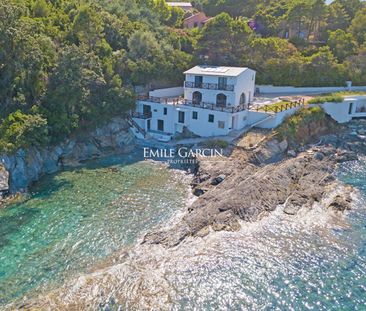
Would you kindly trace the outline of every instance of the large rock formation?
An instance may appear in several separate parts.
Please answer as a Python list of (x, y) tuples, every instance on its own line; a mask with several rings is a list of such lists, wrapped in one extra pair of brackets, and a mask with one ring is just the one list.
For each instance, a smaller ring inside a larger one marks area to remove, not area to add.
[[(330, 146), (321, 148), (315, 147), (307, 150), (295, 158), (291, 157), (275, 163), (265, 165), (255, 153), (237, 154), (219, 163), (202, 162), (194, 184), (196, 188), (200, 189), (200, 196), (189, 209), (180, 222), (171, 229), (150, 233), (145, 236), (143, 243), (162, 244), (169, 247), (175, 246), (188, 236), (201, 236), (206, 234), (211, 230), (239, 230), (242, 222), (252, 222), (273, 211), (280, 205), (284, 205), (284, 213), (294, 215), (302, 208), (311, 208), (315, 202), (322, 202), (336, 181), (333, 173), (337, 163), (358, 158), (352, 151), (338, 150)], [(272, 148), (275, 142), (265, 143), (264, 149), (270, 147), (270, 151), (258, 150), (263, 159), (266, 154), (268, 159), (278, 158), (282, 159), (286, 153), (285, 147)], [(330, 205), (333, 209), (344, 210), (349, 208), (350, 200), (337, 198)], [(224, 172), (226, 178), (217, 184), (211, 182)], [(242, 161), (246, 156), (247, 160)], [(277, 153), (272, 151), (276, 149)]]
[(134, 136), (129, 131), (129, 125), (123, 118), (115, 118), (105, 126), (101, 127), (90, 133), (70, 139), (56, 146), (52, 146), (44, 148), (30, 148), (26, 150), (22, 149), (11, 155), (0, 155), (0, 159), (6, 169), (9, 173), (9, 188), (11, 193), (19, 191), (25, 191), (30, 184), (38, 180), (42, 175), (56, 172), (63, 164), (77, 164), (82, 161), (99, 157), (112, 152), (118, 152), (123, 153), (128, 152), (133, 148)]

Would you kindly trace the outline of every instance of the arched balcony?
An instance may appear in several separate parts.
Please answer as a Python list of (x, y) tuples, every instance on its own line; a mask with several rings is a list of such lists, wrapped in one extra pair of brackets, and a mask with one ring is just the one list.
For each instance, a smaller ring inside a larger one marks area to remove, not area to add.
[(226, 107), (227, 103), (227, 96), (225, 94), (221, 93), (219, 93), (218, 95), (217, 93), (216, 100), (216, 105), (219, 107)]
[(196, 92), (193, 92), (192, 97), (192, 103), (195, 104), (201, 104), (202, 102), (202, 93), (198, 91), (194, 91)]

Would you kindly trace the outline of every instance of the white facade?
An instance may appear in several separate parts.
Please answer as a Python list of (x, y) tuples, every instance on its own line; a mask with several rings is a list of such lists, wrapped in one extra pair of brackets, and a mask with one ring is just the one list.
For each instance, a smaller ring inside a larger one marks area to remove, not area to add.
[(185, 72), (186, 78), (183, 88), (173, 88), (151, 91), (148, 97), (138, 99), (133, 117), (134, 121), (143, 129), (152, 136), (165, 133), (171, 135), (178, 133), (182, 133), (185, 128), (197, 135), (204, 137), (226, 135), (231, 131), (241, 129), (248, 124), (248, 107), (253, 99), (255, 88), (255, 71), (247, 68), (233, 67), (196, 66)]
[[(324, 109), (324, 111), (328, 114), (335, 120), (339, 123), (345, 123), (350, 121), (356, 118), (366, 118), (366, 95), (361, 95), (357, 96), (346, 96), (343, 102), (339, 103), (332, 102), (328, 102), (319, 105)], [(312, 105), (315, 106), (316, 104)]]

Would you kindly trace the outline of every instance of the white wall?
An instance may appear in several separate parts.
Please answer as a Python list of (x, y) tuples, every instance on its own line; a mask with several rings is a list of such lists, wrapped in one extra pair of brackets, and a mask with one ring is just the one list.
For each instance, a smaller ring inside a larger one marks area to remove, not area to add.
[[(208, 109), (188, 107), (183, 108), (179, 107), (178, 109), (185, 112), (185, 124), (189, 130), (198, 135), (203, 137), (216, 136), (227, 135), (231, 129), (231, 114), (226, 112), (215, 111)], [(192, 112), (195, 111), (199, 114), (197, 120), (192, 118)], [(209, 114), (214, 115), (214, 123), (208, 122)], [(218, 121), (223, 121), (225, 124), (224, 128), (218, 128)]]
[(256, 88), (259, 89), (260, 94), (290, 94), (313, 93), (325, 93), (341, 91), (366, 91), (366, 86), (362, 86), (342, 87), (301, 87), (283, 86), (261, 85), (257, 85)]
[(284, 120), (286, 118), (289, 116), (293, 115), (295, 112), (301, 108), (301, 106), (298, 106), (275, 114), (275, 117), (268, 120), (260, 124), (258, 127), (263, 128), (267, 128), (267, 129), (271, 128), (275, 128), (281, 124)]
[[(144, 104), (151, 106), (152, 117), (151, 120), (151, 130), (158, 131), (157, 120), (164, 120), (164, 132), (173, 134), (177, 132), (182, 132), (184, 126), (197, 135), (205, 137), (227, 135), (231, 130), (232, 122), (231, 113), (200, 108), (194, 108), (189, 106), (165, 104), (142, 101), (138, 101), (136, 107), (136, 111), (142, 113)], [(147, 121), (142, 119), (134, 118), (135, 121), (147, 131)], [(185, 112), (185, 120), (184, 124), (178, 122), (179, 111)], [(214, 115), (214, 123), (208, 122), (208, 118), (209, 114)], [(192, 118), (192, 112), (194, 111), (198, 112), (198, 116), (197, 120)], [(218, 121), (222, 121), (225, 123), (224, 128), (218, 128)], [(244, 111), (236, 114), (245, 115), (248, 111)], [(164, 108), (167, 108), (167, 115), (164, 115)], [(238, 125), (242, 126), (243, 125), (238, 122)]]
[[(241, 94), (244, 92), (246, 96), (246, 104), (253, 98), (255, 90), (255, 76), (256, 72), (250, 69), (247, 69), (237, 77), (227, 77), (227, 85), (234, 85), (234, 91), (210, 90), (198, 88), (184, 88), (184, 97), (188, 100), (192, 100), (193, 92), (198, 91), (202, 93), (202, 100), (203, 102), (215, 104), (217, 94), (222, 93), (227, 96), (227, 106), (235, 106), (239, 105), (240, 99)], [(203, 78), (203, 83), (212, 83), (217, 84), (219, 76), (209, 76), (201, 75)], [(195, 75), (186, 75), (186, 82), (195, 82)]]
[(245, 93), (246, 100), (245, 103), (249, 103), (252, 102), (254, 96), (255, 90), (255, 78), (256, 72), (250, 69), (246, 69), (237, 79), (237, 83), (235, 87), (235, 103), (238, 104), (240, 103), (240, 98), (242, 93)]
[(184, 91), (184, 88), (182, 87), (173, 87), (171, 88), (167, 88), (154, 90), (149, 92), (149, 96), (156, 97), (177, 97), (183, 95)]
[(193, 92), (197, 91), (201, 92), (202, 96), (202, 102), (212, 104), (216, 104), (216, 100), (217, 94), (221, 93), (226, 95), (227, 97), (227, 106), (230, 107), (235, 105), (235, 93), (231, 91), (211, 90), (196, 88), (185, 88), (184, 97), (184, 98), (188, 100), (192, 100), (193, 96)]
[(341, 103), (337, 103), (331, 102), (318, 105), (323, 108), (326, 113), (339, 123), (343, 123), (348, 122), (352, 119), (352, 115), (349, 114), (350, 101), (345, 101)]
[[(151, 126), (150, 130), (158, 130), (157, 124), (157, 120), (159, 119), (164, 121), (164, 132), (169, 133), (174, 133), (175, 131), (174, 120), (173, 116), (175, 115), (175, 106), (170, 104), (166, 104), (156, 103), (144, 101), (138, 101), (136, 107), (136, 111), (142, 113), (143, 111), (143, 105), (150, 105), (151, 109), (152, 117), (150, 122)], [(147, 121), (145, 120), (145, 124), (144, 129), (147, 130)], [(167, 110), (167, 114), (164, 116), (164, 108), (168, 109)], [(135, 121), (140, 122), (139, 119), (135, 118)]]

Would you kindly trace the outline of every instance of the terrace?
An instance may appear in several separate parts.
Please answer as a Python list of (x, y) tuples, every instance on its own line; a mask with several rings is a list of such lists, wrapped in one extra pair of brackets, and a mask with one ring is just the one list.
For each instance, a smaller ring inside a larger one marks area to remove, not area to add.
[(253, 105), (250, 109), (250, 110), (255, 111), (261, 111), (271, 113), (276, 113), (291, 109), (305, 104), (305, 99), (303, 98), (297, 98), (296, 100), (285, 98), (276, 98), (271, 101), (260, 104), (258, 103)]
[(196, 108), (207, 109), (211, 110), (232, 113), (239, 112), (247, 109), (247, 105), (244, 104), (232, 107), (220, 106), (214, 103), (210, 103), (187, 100), (181, 97), (162, 97), (142, 96), (138, 96), (138, 100), (156, 103), (166, 104), (173, 105), (177, 105), (188, 106)]
[(230, 91), (234, 91), (234, 85), (228, 84), (209, 83), (199, 83), (187, 81), (185, 81), (185, 87), (190, 88), (197, 88), (211, 90), (217, 90)]

